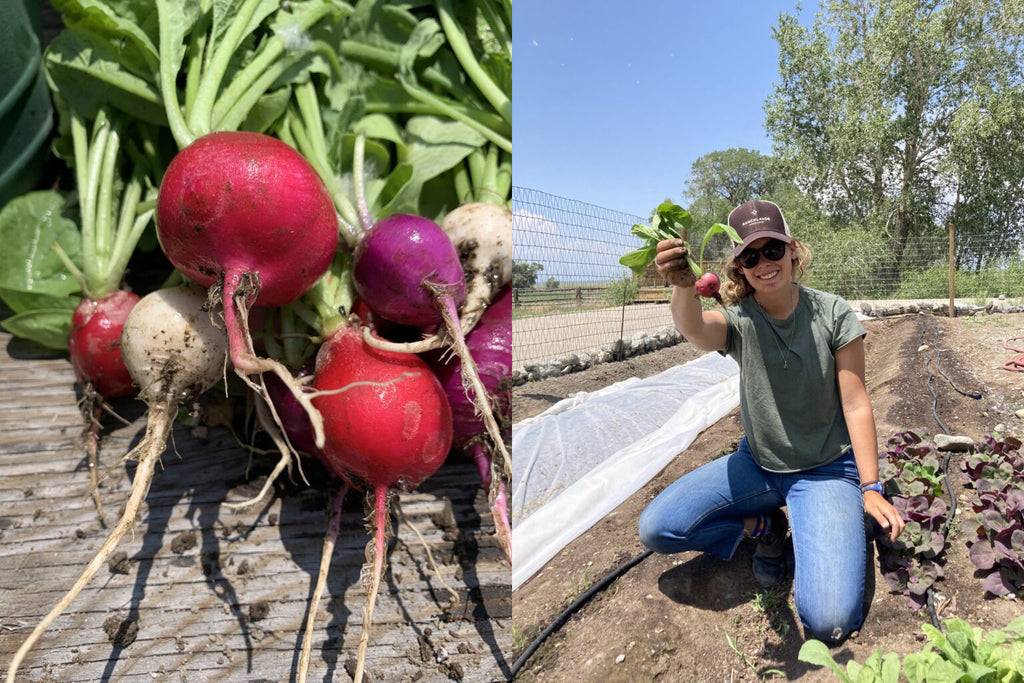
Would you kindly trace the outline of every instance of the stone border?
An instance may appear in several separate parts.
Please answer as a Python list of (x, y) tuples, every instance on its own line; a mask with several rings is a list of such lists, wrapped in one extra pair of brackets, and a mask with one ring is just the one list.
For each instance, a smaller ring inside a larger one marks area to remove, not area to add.
[[(899, 315), (923, 313), (944, 316), (948, 315), (949, 303), (915, 302), (885, 304), (862, 302), (859, 306), (860, 311), (865, 315), (877, 318)], [(980, 314), (995, 314), (1024, 312), (1024, 305), (1011, 305), (1002, 300), (994, 300), (984, 306), (972, 305), (955, 305), (955, 313), (957, 317), (968, 317)]]
[(591, 368), (596, 365), (637, 356), (681, 343), (683, 340), (682, 336), (675, 328), (665, 326), (653, 333), (644, 333), (636, 335), (630, 339), (618, 340), (612, 343), (588, 349), (578, 353), (571, 353), (551, 360), (545, 363), (527, 363), (522, 369), (514, 370), (512, 375), (513, 385), (518, 386), (528, 382), (561, 376)]
[[(596, 365), (637, 356), (684, 342), (681, 335), (675, 328), (665, 326), (653, 333), (643, 333), (626, 340), (622, 340), (576, 353), (572, 353), (544, 362), (527, 363), (522, 369), (513, 370), (512, 386), (519, 386), (530, 382), (561, 376), (588, 369)], [(859, 302), (859, 309), (864, 315), (874, 318), (879, 318), (910, 314), (927, 314), (944, 316), (948, 314), (948, 302), (919, 302), (875, 303)], [(985, 306), (971, 305), (955, 305), (956, 317), (968, 317), (980, 315), (1024, 312), (1024, 304), (1010, 304), (1003, 299), (989, 301)]]

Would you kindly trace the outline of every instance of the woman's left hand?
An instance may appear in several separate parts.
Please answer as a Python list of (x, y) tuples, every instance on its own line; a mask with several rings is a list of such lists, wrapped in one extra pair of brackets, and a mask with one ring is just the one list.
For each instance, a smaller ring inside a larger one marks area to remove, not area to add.
[(869, 491), (864, 494), (864, 510), (873, 517), (883, 529), (888, 530), (890, 540), (894, 541), (901, 533), (906, 524), (896, 509), (877, 491)]

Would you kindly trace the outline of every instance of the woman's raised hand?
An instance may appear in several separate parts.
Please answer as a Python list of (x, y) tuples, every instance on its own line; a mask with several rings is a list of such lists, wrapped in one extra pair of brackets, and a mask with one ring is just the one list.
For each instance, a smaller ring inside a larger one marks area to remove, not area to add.
[(690, 268), (687, 260), (688, 248), (684, 240), (680, 239), (661, 240), (657, 245), (655, 263), (658, 273), (671, 285), (681, 287), (693, 287), (696, 281), (696, 277)]

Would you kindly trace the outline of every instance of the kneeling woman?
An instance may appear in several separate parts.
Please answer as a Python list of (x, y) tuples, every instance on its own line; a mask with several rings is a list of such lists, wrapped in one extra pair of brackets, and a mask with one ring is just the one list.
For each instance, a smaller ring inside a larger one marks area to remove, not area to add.
[[(805, 629), (820, 639), (836, 644), (862, 625), (866, 568), (865, 511), (895, 540), (905, 525), (896, 510), (883, 498), (879, 484), (876, 429), (865, 385), (864, 329), (848, 304), (842, 298), (798, 285), (793, 280), (802, 273), (809, 251), (791, 236), (779, 207), (768, 201), (750, 201), (731, 211), (728, 221), (742, 239), (728, 265), (724, 310), (703, 311), (686, 260), (686, 246), (682, 240), (665, 240), (657, 246), (656, 266), (673, 288), (671, 308), (676, 325), (685, 338), (700, 349), (728, 354), (740, 364), (741, 419), (745, 434), (736, 452), (691, 471), (664, 490), (640, 516), (639, 529), (642, 541), (655, 552), (705, 551), (728, 560), (744, 537), (759, 539), (753, 562), (754, 576), (762, 586), (774, 585), (793, 566), (796, 609)], [(788, 526), (792, 528), (792, 547), (787, 540)]]

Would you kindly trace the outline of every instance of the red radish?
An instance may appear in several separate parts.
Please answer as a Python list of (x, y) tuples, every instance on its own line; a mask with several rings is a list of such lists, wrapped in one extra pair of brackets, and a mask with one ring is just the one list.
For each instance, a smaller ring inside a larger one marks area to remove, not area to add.
[(695, 287), (696, 293), (702, 297), (711, 298), (718, 294), (720, 287), (720, 281), (717, 275), (712, 272), (705, 272), (701, 277), (696, 280)]
[(343, 324), (322, 346), (317, 357), (314, 385), (316, 392), (314, 404), (324, 416), (325, 447), (323, 453), (329, 468), (337, 474), (356, 477), (366, 483), (372, 538), (367, 547), (369, 577), (368, 594), (354, 680), (361, 681), (374, 605), (383, 572), (387, 539), (390, 532), (390, 499), (393, 489), (413, 489), (441, 466), (452, 444), (452, 415), (444, 390), (424, 361), (415, 355), (379, 350), (366, 345), (358, 329)]
[[(436, 471), (444, 461), (452, 442), (452, 422), (451, 409), (438, 381), (424, 361), (415, 355), (390, 352), (366, 346), (356, 328), (343, 326), (322, 346), (317, 358), (314, 384), (315, 396), (313, 401), (324, 416), (326, 440), (323, 455), (333, 470), (353, 475), (375, 487), (412, 489)], [(342, 393), (328, 394), (356, 382), (373, 383), (391, 383), (384, 386), (355, 387)]]
[(128, 291), (118, 290), (100, 299), (84, 298), (74, 311), (72, 318), (72, 326), (68, 341), (71, 361), (77, 379), (83, 387), (90, 384), (107, 400), (132, 395), (135, 391), (130, 374), (125, 366), (121, 351), (121, 331), (130, 311), (139, 300), (139, 296)]
[[(495, 450), (494, 444), (489, 440), (486, 427), (463, 383), (461, 364), (442, 353), (432, 352), (425, 357), (444, 388), (452, 408), (454, 446), (472, 457), (477, 465), (484, 487), (488, 490), (497, 533), (507, 556), (511, 562), (511, 534), (507, 503), (507, 486), (499, 471), (497, 478), (492, 476), (492, 456)], [(481, 381), (487, 392), (487, 400), (492, 406), (503, 428), (511, 424), (510, 405), (510, 384), (512, 361), (512, 291), (506, 286), (483, 313), (477, 325), (466, 337), (466, 346), (476, 362)]]
[(86, 423), (83, 434), (92, 481), (92, 493), (101, 523), (103, 519), (102, 503), (98, 490), (96, 450), (101, 417), (107, 400), (128, 396), (134, 393), (130, 376), (122, 359), (120, 345), (122, 325), (139, 296), (120, 289), (130, 257), (153, 214), (153, 209), (139, 210), (145, 188), (151, 188), (143, 165), (134, 165), (124, 174), (124, 157), (121, 153), (122, 122), (100, 107), (90, 131), (80, 114), (71, 107), (66, 116), (71, 135), (75, 181), (79, 199), (82, 251), (81, 270), (67, 255), (59, 243), (51, 246), (81, 286), (82, 299), (73, 314), (68, 346), (72, 365), (85, 397), (81, 407)]
[(338, 240), (338, 225), (332, 200), (314, 168), (293, 148), (271, 136), (248, 132), (214, 132), (197, 139), (173, 158), (161, 183), (157, 207), (157, 232), (167, 257), (183, 273), (204, 286), (218, 288), (223, 307), (231, 360), (237, 374), (266, 399), (266, 393), (248, 377), (272, 371), (286, 384), (311, 417), (316, 444), (323, 444), (322, 420), (282, 363), (255, 355), (245, 322), (251, 305), (277, 306), (301, 297), (325, 272), (333, 259)]
[(8, 669), (8, 682), (13, 681), (20, 663), (49, 626), (68, 606), (106, 562), (123, 536), (132, 529), (141, 504), (147, 493), (172, 428), (179, 404), (207, 390), (219, 381), (225, 369), (226, 346), (223, 333), (212, 325), (209, 314), (203, 310), (206, 305), (206, 292), (193, 285), (153, 292), (140, 300), (126, 319), (122, 336), (122, 346), (126, 365), (149, 408), (145, 437), (124, 457), (138, 462), (128, 499), (118, 522), (74, 585), (36, 627), (17, 651)]

